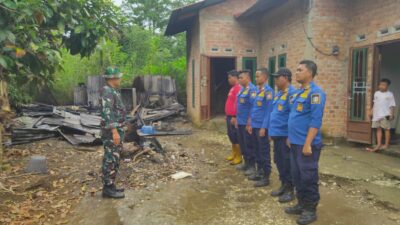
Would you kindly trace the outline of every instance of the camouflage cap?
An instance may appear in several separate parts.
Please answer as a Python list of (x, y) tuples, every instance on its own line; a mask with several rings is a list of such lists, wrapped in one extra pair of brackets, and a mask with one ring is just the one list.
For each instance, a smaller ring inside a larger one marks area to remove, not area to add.
[(118, 67), (107, 67), (106, 71), (105, 69), (105, 74), (102, 76), (107, 79), (117, 78), (121, 78), (123, 74), (120, 71)]

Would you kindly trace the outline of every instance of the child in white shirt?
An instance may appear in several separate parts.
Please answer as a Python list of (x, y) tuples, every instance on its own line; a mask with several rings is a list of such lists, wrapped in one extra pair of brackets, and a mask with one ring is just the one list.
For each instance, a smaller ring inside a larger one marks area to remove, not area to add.
[[(377, 139), (377, 143), (376, 147), (372, 148), (367, 148), (367, 150), (372, 152), (383, 149), (387, 149), (389, 147), (390, 137), (391, 122), (394, 118), (394, 111), (396, 106), (394, 97), (393, 93), (388, 90), (391, 83), (390, 79), (383, 79), (379, 81), (378, 91), (374, 95), (373, 107), (371, 111), (372, 121), (372, 128), (378, 129), (376, 133)], [(385, 132), (385, 143), (382, 147), (382, 128)]]

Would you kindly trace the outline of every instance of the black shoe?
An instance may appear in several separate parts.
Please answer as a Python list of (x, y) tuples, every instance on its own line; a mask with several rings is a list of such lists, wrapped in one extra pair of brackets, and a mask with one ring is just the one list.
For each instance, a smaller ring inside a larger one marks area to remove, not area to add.
[(236, 166), (236, 169), (240, 171), (246, 171), (249, 167), (248, 162), (247, 164), (244, 160), (240, 165)]
[(271, 192), (271, 196), (276, 197), (283, 195), (285, 190), (285, 185), (282, 183), (279, 189)]
[(298, 215), (302, 214), (303, 210), (303, 206), (299, 203), (298, 204), (292, 207), (289, 207), (284, 210), (285, 212), (285, 213), (293, 215)]
[(248, 176), (248, 180), (256, 181), (261, 180), (261, 179), (263, 176), (263, 171), (261, 170), (256, 170), (258, 171), (254, 171), (254, 173), (253, 173)]
[(254, 166), (250, 166), (247, 168), (248, 169), (244, 171), (244, 173), (246, 176), (250, 176), (251, 175), (256, 174), (256, 170)]
[(270, 184), (269, 177), (265, 176), (263, 176), (260, 180), (255, 182), (254, 187), (264, 187), (269, 185)]
[(257, 181), (261, 180), (261, 179), (263, 175), (259, 172), (257, 170), (257, 172), (252, 174), (248, 176), (248, 180)]
[(287, 189), (289, 190), (287, 190), (282, 194), (284, 195), (279, 196), (278, 202), (279, 201), (281, 203), (285, 203), (293, 201), (295, 197), (294, 198), (294, 193), (293, 189), (291, 190)]
[(124, 198), (125, 196), (123, 192), (120, 192), (116, 190), (113, 186), (114, 185), (110, 185), (108, 186), (104, 186), (103, 189), (102, 194), (103, 198), (113, 198), (117, 199)]
[(120, 192), (124, 192), (125, 189), (123, 188), (117, 188), (115, 184), (114, 185), (113, 183), (112, 188), (114, 188), (115, 191)]
[(317, 219), (316, 211), (314, 211), (304, 210), (300, 216), (297, 220), (297, 224), (302, 225), (307, 225), (312, 223), (316, 221)]

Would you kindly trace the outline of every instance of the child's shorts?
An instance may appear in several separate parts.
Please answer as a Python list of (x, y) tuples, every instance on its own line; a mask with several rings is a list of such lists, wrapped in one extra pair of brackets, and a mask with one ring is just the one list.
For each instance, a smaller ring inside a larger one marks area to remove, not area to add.
[(373, 121), (372, 124), (372, 128), (382, 128), (386, 130), (391, 129), (391, 125), (390, 121), (385, 118), (382, 119), (378, 121)]

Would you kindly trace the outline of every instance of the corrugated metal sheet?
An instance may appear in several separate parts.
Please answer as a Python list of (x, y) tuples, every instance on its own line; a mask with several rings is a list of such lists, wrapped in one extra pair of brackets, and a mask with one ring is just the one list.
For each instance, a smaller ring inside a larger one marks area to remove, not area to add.
[(177, 102), (177, 92), (175, 80), (170, 77), (157, 75), (158, 76), (142, 76), (134, 78), (133, 87), (137, 89), (138, 99), (138, 103), (142, 105), (142, 106), (146, 106), (154, 104), (161, 106), (170, 105)]
[(74, 105), (81, 106), (87, 105), (87, 87), (85, 86), (74, 87)]
[(121, 94), (122, 100), (128, 112), (132, 111), (135, 106), (136, 108), (136, 89), (134, 88), (125, 88), (121, 89)]
[(87, 84), (87, 102), (90, 106), (90, 104), (95, 107), (98, 106), (100, 106), (100, 90), (104, 85), (105, 87), (105, 79), (101, 76), (88, 76), (86, 86)]

